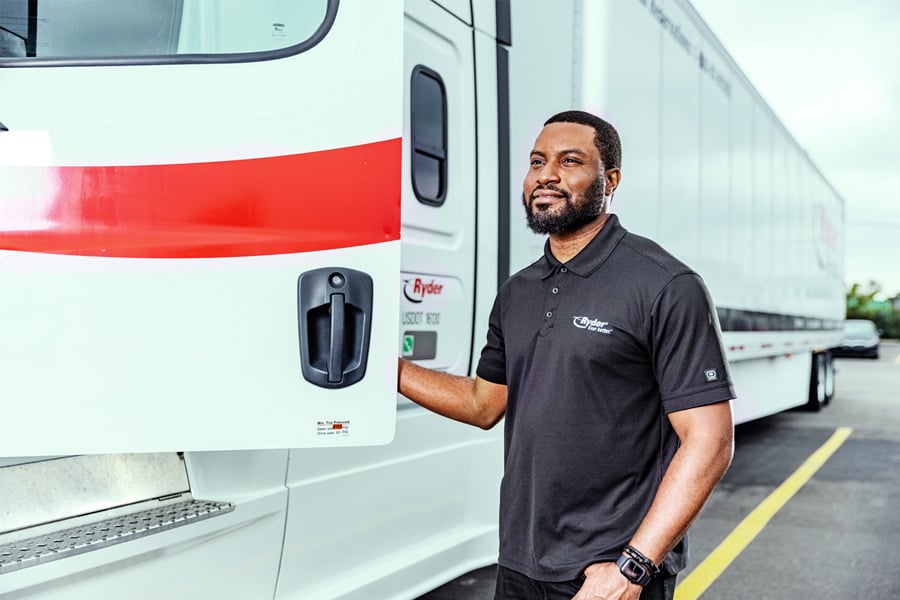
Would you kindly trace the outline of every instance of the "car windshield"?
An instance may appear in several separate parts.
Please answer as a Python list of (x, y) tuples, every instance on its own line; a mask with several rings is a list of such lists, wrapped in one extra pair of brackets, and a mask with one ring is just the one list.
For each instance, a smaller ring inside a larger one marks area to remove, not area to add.
[(877, 331), (876, 330), (875, 325), (872, 321), (864, 320), (849, 320), (845, 322), (844, 331), (846, 335), (875, 335)]

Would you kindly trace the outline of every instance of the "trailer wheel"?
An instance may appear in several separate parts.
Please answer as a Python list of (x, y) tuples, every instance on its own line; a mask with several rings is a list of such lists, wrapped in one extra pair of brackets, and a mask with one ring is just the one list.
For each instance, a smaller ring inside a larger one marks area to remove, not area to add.
[(826, 403), (826, 398), (827, 366), (824, 353), (814, 353), (813, 357), (809, 385), (809, 396), (806, 408), (811, 411), (815, 412), (819, 412)]

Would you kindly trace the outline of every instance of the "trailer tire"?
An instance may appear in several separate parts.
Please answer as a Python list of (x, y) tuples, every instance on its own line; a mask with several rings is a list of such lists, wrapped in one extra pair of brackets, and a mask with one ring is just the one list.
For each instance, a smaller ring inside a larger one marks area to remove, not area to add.
[(812, 364), (809, 383), (809, 395), (806, 407), (809, 411), (816, 412), (820, 411), (826, 404), (826, 387), (828, 366), (824, 353), (814, 353), (812, 357)]

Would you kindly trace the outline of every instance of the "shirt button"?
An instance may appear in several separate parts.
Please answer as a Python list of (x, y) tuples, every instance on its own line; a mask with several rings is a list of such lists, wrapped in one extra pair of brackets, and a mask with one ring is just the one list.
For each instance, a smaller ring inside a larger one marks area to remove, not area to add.
[(547, 311), (546, 313), (546, 317), (549, 318), (551, 318), (553, 314), (552, 311)]
[(557, 294), (559, 292), (559, 288), (557, 287), (553, 287), (551, 291), (553, 294)]
[(568, 269), (565, 267), (563, 267), (559, 270), (563, 273), (567, 273)]

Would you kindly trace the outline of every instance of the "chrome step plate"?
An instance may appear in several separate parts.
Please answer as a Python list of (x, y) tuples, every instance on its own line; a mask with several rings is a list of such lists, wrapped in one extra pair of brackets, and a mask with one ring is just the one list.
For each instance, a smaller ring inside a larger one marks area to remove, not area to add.
[(0, 545), (0, 575), (5, 573), (121, 543), (203, 520), (230, 512), (235, 508), (232, 503), (198, 500), (189, 500), (170, 504), (55, 532)]

